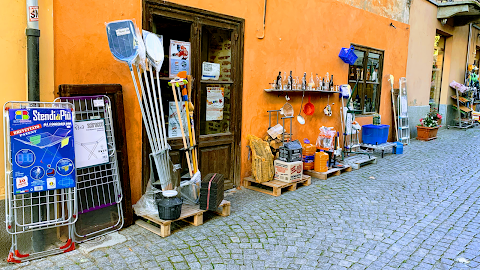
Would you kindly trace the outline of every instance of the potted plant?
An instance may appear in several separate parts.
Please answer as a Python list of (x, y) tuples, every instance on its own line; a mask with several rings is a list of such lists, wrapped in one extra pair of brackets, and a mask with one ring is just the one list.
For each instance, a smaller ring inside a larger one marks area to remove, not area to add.
[(429, 114), (427, 114), (431, 116), (433, 120), (437, 121), (437, 124), (440, 125), (441, 125), (442, 121), (442, 116), (443, 115), (439, 114), (438, 109), (434, 108), (432, 108)]
[(441, 115), (436, 112), (429, 112), (424, 118), (420, 119), (420, 123), (417, 127), (417, 140), (429, 141), (437, 138), (437, 134), (439, 127), (438, 122), (433, 118), (441, 119)]

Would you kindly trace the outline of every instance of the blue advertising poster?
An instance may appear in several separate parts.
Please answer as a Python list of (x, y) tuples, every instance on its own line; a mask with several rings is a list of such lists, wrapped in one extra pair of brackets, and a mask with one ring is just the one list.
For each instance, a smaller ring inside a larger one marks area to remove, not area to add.
[(10, 137), (12, 161), (12, 172), (13, 178), (14, 194), (28, 193), (75, 187), (75, 164), (72, 113), (70, 109), (48, 108), (28, 108), (24, 109), (9, 109)]

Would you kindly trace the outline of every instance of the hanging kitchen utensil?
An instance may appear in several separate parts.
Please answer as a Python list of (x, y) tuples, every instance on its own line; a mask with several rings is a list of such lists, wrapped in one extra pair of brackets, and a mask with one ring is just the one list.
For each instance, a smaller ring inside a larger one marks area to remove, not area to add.
[(304, 95), (305, 91), (305, 88), (303, 88), (302, 95), (301, 108), (300, 106), (299, 115), (297, 116), (297, 120), (301, 125), (305, 124), (305, 120), (301, 115), (303, 104)]
[(287, 117), (295, 116), (294, 115), (294, 113), (293, 106), (288, 102), (290, 99), (288, 95), (285, 96), (285, 97), (287, 101), (280, 110), (280, 113)]
[(332, 116), (332, 109), (330, 104), (329, 103), (329, 94), (328, 97), (327, 104), (324, 109), (324, 114), (328, 116)]
[(314, 104), (312, 103), (311, 102), (311, 96), (309, 96), (308, 101), (305, 105), (303, 111), (306, 115), (313, 115), (315, 110)]

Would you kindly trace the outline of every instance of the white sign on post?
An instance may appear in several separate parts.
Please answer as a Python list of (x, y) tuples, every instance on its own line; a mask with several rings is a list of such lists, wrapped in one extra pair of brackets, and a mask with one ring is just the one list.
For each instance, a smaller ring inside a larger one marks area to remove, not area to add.
[(38, 12), (39, 8), (38, 6), (28, 6), (29, 15), (28, 13), (29, 21), (31, 22), (40, 20), (39, 19)]
[(74, 127), (75, 149), (75, 162), (77, 168), (81, 168), (104, 164), (109, 162), (108, 151), (105, 128), (104, 119), (98, 120), (91, 120), (75, 122)]

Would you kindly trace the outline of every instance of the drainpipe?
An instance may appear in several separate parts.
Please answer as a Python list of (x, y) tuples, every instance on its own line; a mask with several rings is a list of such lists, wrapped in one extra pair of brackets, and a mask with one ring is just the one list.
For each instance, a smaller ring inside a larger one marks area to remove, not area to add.
[(38, 4), (38, 0), (26, 0), (27, 20), (27, 27), (26, 31), (27, 41), (27, 63), (28, 85), (28, 101), (40, 101), (39, 76), (39, 41), (40, 33), (38, 19), (38, 11), (39, 9)]
[(470, 46), (472, 30), (472, 23), (470, 23), (469, 26), (469, 30), (467, 46), (466, 64), (465, 73), (465, 77), (464, 82), (465, 86), (467, 84), (468, 74), (468, 68), (470, 52)]
[[(38, 20), (39, 20), (38, 11), (39, 12), (38, 0), (26, 0), (27, 24), (26, 32), (27, 40), (27, 65), (28, 87), (28, 101), (40, 101), (39, 76), (39, 41), (40, 33)], [(39, 252), (45, 250), (45, 233), (42, 231), (34, 231), (32, 235), (32, 241), (33, 239), (32, 247), (35, 252)], [(45, 209), (39, 210), (35, 208), (32, 209), (33, 222), (38, 222), (41, 216), (43, 218), (46, 216)], [(45, 203), (44, 199), (31, 195), (34, 203)]]

